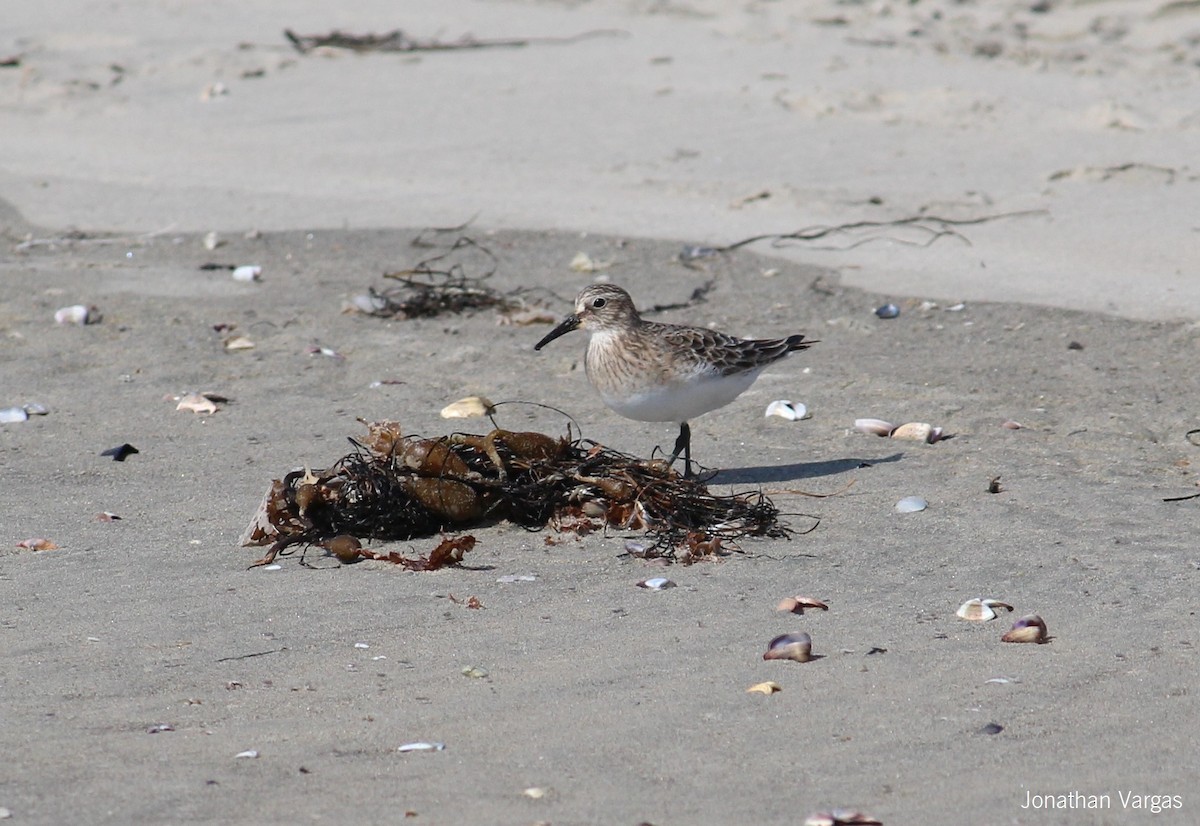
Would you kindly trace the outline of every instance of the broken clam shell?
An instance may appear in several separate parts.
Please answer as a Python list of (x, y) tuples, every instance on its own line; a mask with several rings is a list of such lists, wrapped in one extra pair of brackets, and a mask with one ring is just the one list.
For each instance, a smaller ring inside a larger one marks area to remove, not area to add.
[(446, 748), (445, 744), (440, 742), (414, 742), (401, 745), (396, 750), (401, 753), (442, 751)]
[(775, 416), (790, 421), (798, 421), (809, 417), (809, 413), (807, 408), (803, 403), (795, 402), (788, 400), (775, 400), (768, 405), (765, 412), (765, 417)]
[(1046, 625), (1039, 615), (1027, 615), (1017, 620), (1009, 631), (1002, 636), (1002, 641), (1016, 643), (1034, 643), (1041, 644), (1047, 642), (1049, 638)]
[(814, 598), (799, 596), (785, 598), (777, 604), (777, 611), (788, 612), (802, 615), (806, 609), (818, 609), (826, 611), (829, 610), (827, 605), (823, 602)]
[(879, 307), (874, 311), (876, 316), (882, 319), (890, 319), (898, 317), (900, 314), (900, 309), (896, 304), (888, 303)]
[(215, 402), (201, 394), (197, 393), (192, 393), (181, 397), (175, 409), (180, 410), (193, 412), (199, 414), (211, 414), (216, 412), (218, 408)]
[(976, 622), (986, 622), (994, 619), (998, 616), (994, 608), (1002, 608), (1010, 612), (1014, 610), (1013, 606), (995, 599), (987, 598), (973, 598), (963, 603), (956, 612), (957, 616), (965, 620)]
[(677, 587), (673, 581), (667, 578), (661, 577), (654, 577), (638, 582), (636, 586), (650, 590), (665, 590), (671, 588)]
[(469, 396), (454, 402), (448, 405), (439, 412), (442, 418), (467, 418), (493, 415), (495, 409), (494, 404), (484, 396)]
[(797, 634), (785, 634), (772, 639), (768, 646), (768, 650), (763, 655), (763, 660), (792, 660), (803, 663), (812, 660), (810, 635), (804, 632)]
[(782, 687), (777, 683), (773, 681), (766, 681), (753, 685), (747, 689), (745, 693), (760, 693), (766, 695), (770, 695), (782, 690)]
[(891, 438), (906, 440), (918, 441), (931, 444), (939, 440), (943, 434), (943, 430), (927, 423), (917, 422), (910, 422), (898, 426), (889, 434)]
[(251, 282), (259, 280), (262, 272), (262, 267), (257, 265), (242, 265), (235, 268), (232, 272), (232, 278), (237, 281), (244, 282)]

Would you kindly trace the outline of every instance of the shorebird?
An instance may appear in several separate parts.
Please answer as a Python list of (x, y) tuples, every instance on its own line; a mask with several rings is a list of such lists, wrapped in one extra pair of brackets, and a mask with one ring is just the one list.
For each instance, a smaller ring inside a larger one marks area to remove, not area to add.
[(727, 405), (749, 388), (765, 367), (814, 343), (798, 333), (781, 339), (741, 339), (708, 329), (647, 321), (641, 317), (627, 291), (610, 284), (593, 284), (583, 289), (576, 300), (574, 311), (535, 345), (535, 350), (580, 327), (590, 335), (585, 355), (586, 375), (606, 405), (621, 416), (638, 421), (679, 423), (680, 431), (667, 465), (684, 456), (684, 477), (692, 477), (689, 420)]

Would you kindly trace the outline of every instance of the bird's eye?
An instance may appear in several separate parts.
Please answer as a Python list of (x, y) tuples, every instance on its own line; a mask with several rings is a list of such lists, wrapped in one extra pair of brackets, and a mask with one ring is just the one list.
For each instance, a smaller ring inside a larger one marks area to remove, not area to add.
[(598, 309), (602, 308), (606, 305), (607, 301), (605, 298), (599, 297), (592, 300), (592, 306), (594, 309)]

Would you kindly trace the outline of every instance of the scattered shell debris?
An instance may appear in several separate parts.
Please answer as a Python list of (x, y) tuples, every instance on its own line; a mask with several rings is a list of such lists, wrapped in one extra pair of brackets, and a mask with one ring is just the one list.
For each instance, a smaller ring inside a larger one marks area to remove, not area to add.
[(80, 326), (99, 323), (102, 319), (96, 306), (79, 304), (64, 307), (57, 310), (54, 315), (55, 323), (62, 325), (72, 324)]
[(919, 496), (909, 496), (903, 498), (896, 503), (895, 510), (899, 513), (914, 513), (924, 511), (928, 506), (928, 502), (923, 498)]
[(765, 417), (778, 417), (790, 421), (797, 421), (812, 417), (805, 404), (788, 400), (775, 400), (768, 405), (765, 412)]
[[(254, 565), (272, 563), (280, 552), (293, 545), (313, 546), (343, 534), (363, 539), (402, 540), (506, 520), (530, 528), (546, 527), (578, 536), (605, 527), (646, 532), (649, 543), (643, 557), (689, 562), (711, 559), (725, 552), (721, 543), (749, 536), (787, 537), (790, 532), (779, 520), (779, 511), (761, 491), (714, 496), (700, 480), (683, 477), (660, 461), (642, 461), (587, 440), (570, 441), (538, 433), (496, 429), (484, 435), (458, 433), (438, 438), (404, 436), (397, 421), (367, 423), (368, 435), (352, 442), (356, 449), (325, 470), (296, 470), (272, 482), (240, 540), (243, 546), (270, 545), (266, 555)], [(421, 571), (459, 562), (476, 540), (445, 539), (428, 559), (410, 560), (396, 554), (360, 554)]]
[(861, 418), (855, 420), (854, 426), (856, 430), (867, 434), (904, 440), (918, 441), (931, 444), (948, 437), (944, 433), (944, 429), (927, 423), (917, 422), (912, 422), (896, 425), (881, 419), (869, 418)]
[(762, 655), (762, 660), (792, 660), (803, 663), (808, 662), (814, 658), (811, 652), (811, 636), (807, 633), (803, 632), (798, 634), (786, 634), (778, 636), (771, 640), (768, 646), (768, 650)]
[(883, 826), (882, 821), (864, 813), (847, 809), (835, 809), (828, 812), (820, 812), (810, 815), (804, 822), (804, 826)]
[(341, 361), (345, 359), (344, 355), (329, 347), (317, 345), (311, 345), (306, 348), (305, 353), (310, 356), (315, 356), (319, 355)]
[(746, 693), (760, 693), (766, 695), (770, 695), (782, 691), (782, 687), (777, 682), (771, 681), (765, 681), (751, 686), (746, 689)]
[(998, 615), (994, 609), (1001, 608), (1010, 612), (1014, 610), (1013, 606), (996, 599), (986, 598), (974, 598), (966, 601), (956, 611), (957, 616), (965, 620), (976, 622), (986, 622), (995, 619)]
[(659, 591), (677, 587), (676, 582), (664, 577), (654, 577), (636, 583), (638, 587), (649, 590)]
[(458, 418), (470, 418), (494, 415), (495, 406), (490, 400), (483, 396), (468, 396), (449, 404), (440, 411), (440, 416), (447, 419)]
[(1001, 637), (1001, 641), (1013, 643), (1029, 643), (1044, 644), (1050, 640), (1045, 623), (1039, 615), (1028, 615), (1022, 617), (1015, 622), (1010, 630)]
[(260, 280), (263, 269), (260, 265), (241, 265), (234, 268), (232, 272), (232, 277), (235, 281), (244, 282), (254, 282)]
[(439, 742), (414, 742), (401, 745), (396, 750), (401, 753), (426, 752), (436, 752), (445, 750), (446, 744)]
[(36, 537), (20, 541), (16, 543), (16, 547), (20, 549), (39, 551), (56, 550), (60, 547), (50, 539), (42, 537)]
[(786, 597), (778, 603), (776, 610), (782, 612), (787, 612), (802, 615), (806, 609), (817, 609), (825, 611), (829, 610), (827, 604), (815, 598), (800, 596)]
[(874, 314), (881, 319), (893, 319), (900, 315), (900, 308), (895, 304), (891, 303), (887, 303), (875, 309)]
[(483, 679), (489, 677), (489, 672), (484, 668), (477, 666), (466, 666), (461, 669), (462, 676), (474, 679)]

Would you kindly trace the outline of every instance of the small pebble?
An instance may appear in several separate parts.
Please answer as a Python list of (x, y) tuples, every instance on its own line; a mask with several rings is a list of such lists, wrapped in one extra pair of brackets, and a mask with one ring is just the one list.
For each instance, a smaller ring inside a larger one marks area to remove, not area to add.
[(244, 282), (251, 282), (259, 280), (262, 272), (262, 267), (257, 265), (244, 265), (236, 267), (233, 271), (232, 276), (234, 280)]
[(992, 722), (983, 726), (979, 729), (979, 733), (987, 735), (995, 735), (1000, 733), (1004, 730), (1003, 726), (997, 723)]
[(910, 496), (902, 499), (896, 503), (895, 510), (900, 513), (913, 513), (925, 510), (928, 506), (927, 501), (919, 496)]
[(876, 316), (882, 319), (890, 319), (898, 317), (900, 313), (900, 308), (894, 304), (889, 303), (879, 307), (874, 311)]

